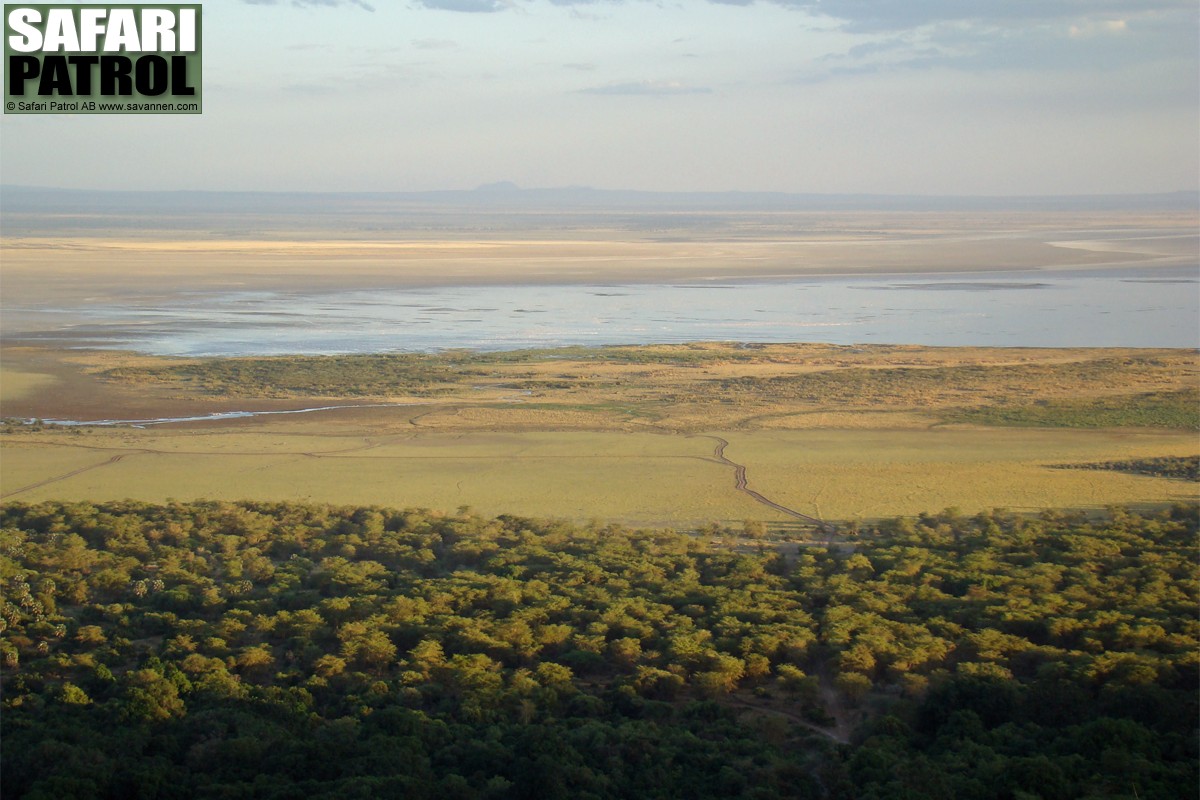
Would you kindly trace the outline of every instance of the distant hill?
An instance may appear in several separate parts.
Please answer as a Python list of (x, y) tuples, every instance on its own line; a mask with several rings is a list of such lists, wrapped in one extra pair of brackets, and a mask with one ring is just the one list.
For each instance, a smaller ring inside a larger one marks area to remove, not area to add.
[(776, 192), (663, 192), (576, 187), (523, 189), (509, 181), (481, 185), (477, 189), (410, 192), (275, 192), (78, 190), (8, 185), (0, 186), (0, 214), (104, 211), (158, 211), (167, 213), (194, 211), (238, 211), (280, 212), (348, 210), (382, 204), (476, 208), (480, 207), (544, 209), (750, 210), (1071, 210), (1188, 210), (1200, 208), (1200, 194), (1186, 191), (1164, 193), (1048, 196), (981, 196), (841, 194), (800, 194)]
[(727, 231), (737, 230), (741, 215), (816, 212), (1108, 212), (1193, 211), (1200, 207), (1196, 193), (1038, 197), (976, 197), (845, 194), (797, 194), (762, 192), (656, 192), (575, 187), (523, 189), (508, 181), (466, 190), (411, 192), (280, 192), (74, 190), (10, 185), (0, 186), (0, 233), (7, 236), (86, 236), (120, 231), (130, 236), (148, 233), (242, 238), (266, 235), (400, 236), (405, 235), (491, 235), (498, 231), (541, 230), (550, 234), (590, 227), (648, 232), (668, 229), (717, 230), (717, 217), (723, 217)]

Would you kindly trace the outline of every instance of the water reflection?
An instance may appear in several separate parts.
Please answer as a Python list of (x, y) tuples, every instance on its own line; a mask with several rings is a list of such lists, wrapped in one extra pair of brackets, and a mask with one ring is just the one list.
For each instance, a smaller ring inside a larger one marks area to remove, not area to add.
[(508, 349), (570, 345), (669, 343), (708, 340), (944, 345), (1194, 347), (1200, 344), (1200, 281), (1197, 268), (1124, 271), (1005, 273), (851, 278), (841, 277), (667, 285), (530, 285), (363, 290), (318, 293), (245, 291), (185, 295), (157, 307), (104, 306), (87, 309), (84, 323), (37, 335), (42, 339), (72, 340), (74, 344), (182, 356), (309, 354), (434, 350), (447, 348)]

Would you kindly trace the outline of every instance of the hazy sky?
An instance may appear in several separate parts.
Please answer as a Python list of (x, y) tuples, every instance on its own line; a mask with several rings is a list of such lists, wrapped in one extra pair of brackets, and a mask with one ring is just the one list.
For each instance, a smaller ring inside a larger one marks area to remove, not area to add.
[(310, 190), (409, 190), (464, 188), (507, 179), (526, 187), (585, 185), (605, 188), (940, 194), (1053, 194), (1195, 190), (1200, 176), (1200, 36), (1197, 0), (783, 0), (748, 2), (597, 0), (215, 0), (204, 4), (204, 114), (200, 116), (3, 116), (0, 176), (5, 183), (90, 188)]

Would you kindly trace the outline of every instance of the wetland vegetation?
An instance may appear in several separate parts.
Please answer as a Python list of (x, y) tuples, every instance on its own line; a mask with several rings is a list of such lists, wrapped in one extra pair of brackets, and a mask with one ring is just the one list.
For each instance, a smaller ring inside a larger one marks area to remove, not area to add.
[(1196, 390), (1197, 362), (1194, 352), (1178, 350), (1062, 350), (702, 343), (638, 347), (563, 348), (501, 352), (456, 351), (367, 355), (218, 358), (113, 367), (100, 373), (106, 380), (211, 396), (251, 398), (361, 397), (444, 397), (470, 389), (495, 388), (531, 393), (539, 403), (577, 408), (583, 403), (600, 412), (604, 403), (642, 407), (646, 416), (665, 420), (674, 406), (704, 406), (707, 426), (732, 415), (720, 406), (771, 407), (776, 411), (820, 409), (925, 410), (946, 422), (1057, 427), (1127, 427), (1200, 428), (1200, 391)]

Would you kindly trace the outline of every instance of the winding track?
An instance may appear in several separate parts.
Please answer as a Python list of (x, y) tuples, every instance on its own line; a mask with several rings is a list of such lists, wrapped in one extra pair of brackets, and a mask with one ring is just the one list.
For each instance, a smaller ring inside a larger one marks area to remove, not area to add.
[(773, 501), (754, 490), (748, 487), (746, 467), (730, 460), (724, 454), (725, 448), (729, 445), (728, 441), (720, 437), (713, 435), (700, 434), (699, 436), (713, 440), (717, 443), (713, 453), (713, 458), (720, 463), (735, 468), (735, 489), (748, 495), (757, 502), (783, 513), (816, 525), (831, 534), (834, 530), (834, 526), (820, 519), (794, 510)]

